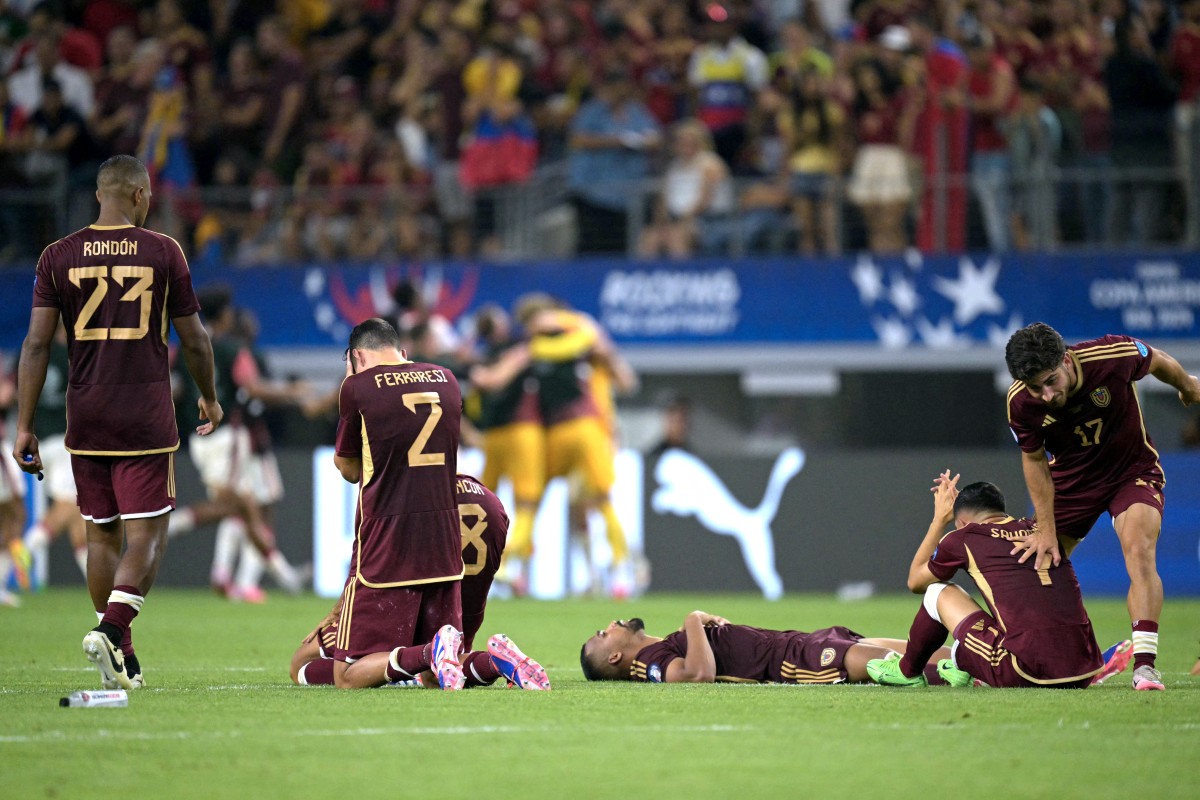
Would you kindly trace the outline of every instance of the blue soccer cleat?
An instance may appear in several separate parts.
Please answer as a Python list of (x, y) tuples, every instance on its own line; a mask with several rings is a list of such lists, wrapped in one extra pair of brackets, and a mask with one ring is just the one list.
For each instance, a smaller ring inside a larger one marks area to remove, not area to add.
[(550, 690), (551, 686), (545, 671), (537, 662), (527, 656), (504, 634), (495, 634), (488, 640), (488, 650), (492, 663), (510, 685), (529, 690)]

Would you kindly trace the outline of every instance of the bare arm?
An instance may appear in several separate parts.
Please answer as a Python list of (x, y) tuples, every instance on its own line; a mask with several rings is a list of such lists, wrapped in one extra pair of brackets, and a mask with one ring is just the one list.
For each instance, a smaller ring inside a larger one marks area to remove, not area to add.
[(960, 475), (951, 478), (948, 469), (935, 479), (935, 484), (931, 490), (934, 494), (934, 511), (932, 520), (924, 538), (914, 556), (908, 578), (908, 588), (914, 593), (920, 593), (939, 580), (930, 569), (928, 565), (947, 526), (952, 522), (954, 502), (958, 494), (957, 485)]
[(697, 610), (689, 614), (685, 619), (683, 629), (686, 633), (687, 653), (684, 659), (677, 659), (669, 664), (665, 676), (666, 682), (681, 682), (714, 683), (716, 678), (715, 656), (705, 633), (704, 628), (728, 624), (727, 620)]
[(1044, 556), (1048, 556), (1054, 566), (1059, 566), (1061, 559), (1054, 516), (1054, 486), (1044, 448), (1032, 453), (1022, 452), (1022, 466), (1026, 484), (1033, 504), (1037, 523), (1036, 532), (1023, 542), (1015, 542), (1013, 553), (1026, 550), (1018, 560), (1022, 564), (1036, 551), (1035, 569), (1049, 568), (1050, 563), (1044, 563)]
[(29, 330), (22, 347), (17, 376), (17, 399), (18, 403), (17, 432), (14, 443), (13, 456), (22, 470), (31, 473), (36, 473), (42, 470), (37, 438), (33, 431), (33, 424), (37, 403), (44, 385), (49, 361), (51, 342), (58, 325), (60, 315), (58, 309), (47, 307), (36, 307), (32, 309)]
[(523, 345), (510, 348), (495, 363), (488, 365), (476, 365), (469, 370), (469, 378), (472, 384), (482, 391), (487, 392), (497, 391), (505, 387), (521, 373), (529, 363), (529, 356), (528, 347)]
[(182, 353), (187, 369), (200, 391), (199, 405), (199, 418), (207, 421), (196, 428), (197, 435), (208, 435), (219, 426), (223, 418), (223, 410), (216, 398), (214, 360), (210, 337), (200, 321), (198, 313), (177, 318), (172, 320), (182, 345)]
[(356, 458), (344, 457), (334, 454), (334, 461), (335, 466), (344, 479), (349, 483), (356, 484), (360, 481), (362, 473), (362, 462), (361, 458)]
[(1188, 374), (1179, 362), (1168, 354), (1161, 350), (1154, 349), (1151, 361), (1150, 372), (1154, 377), (1176, 389), (1179, 397), (1185, 407), (1200, 402), (1200, 380), (1197, 376)]

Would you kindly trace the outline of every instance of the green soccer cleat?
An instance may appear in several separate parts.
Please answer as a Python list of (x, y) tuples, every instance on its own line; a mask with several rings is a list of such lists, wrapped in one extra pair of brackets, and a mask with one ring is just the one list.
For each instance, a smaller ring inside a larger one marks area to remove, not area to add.
[(951, 686), (957, 688), (964, 688), (976, 685), (975, 679), (967, 672), (957, 668), (951, 659), (940, 659), (937, 664), (937, 671), (939, 676)]
[(867, 662), (866, 669), (871, 680), (880, 685), (905, 687), (916, 686), (926, 686), (928, 682), (923, 672), (914, 677), (907, 677), (901, 672), (899, 664), (901, 657), (899, 653), (893, 652), (881, 659), (873, 659)]

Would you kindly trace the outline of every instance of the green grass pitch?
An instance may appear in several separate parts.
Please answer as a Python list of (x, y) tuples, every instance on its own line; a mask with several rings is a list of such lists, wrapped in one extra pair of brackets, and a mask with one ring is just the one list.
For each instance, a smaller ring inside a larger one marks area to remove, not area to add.
[[(82, 590), (57, 589), (28, 597), (22, 609), (0, 608), (5, 638), (0, 663), (0, 798), (245, 798), (376, 797), (621, 798), (644, 794), (665, 798), (858, 797), (1102, 798), (1124, 796), (1197, 798), (1200, 784), (1200, 679), (1187, 675), (1200, 651), (1200, 600), (1167, 600), (1160, 660), (1168, 692), (1134, 693), (1125, 675), (1088, 691), (857, 687), (588, 685), (579, 674), (578, 651), (584, 637), (614, 617), (643, 616), (651, 633), (672, 631), (696, 607), (751, 625), (807, 629), (842, 623), (864, 634), (904, 637), (918, 597), (888, 596), (847, 604), (816, 595), (794, 595), (772, 604), (750, 596), (654, 595), (634, 601), (492, 602), (482, 633), (504, 632), (546, 666), (555, 690), (546, 694), (493, 687), (452, 694), (403, 688), (352, 692), (290, 685), (286, 669), (294, 646), (331, 605), (321, 598), (272, 596), (264, 606), (233, 605), (198, 591), (159, 589), (152, 593), (134, 631), (149, 684), (120, 709), (59, 709), (58, 699), (73, 690), (98, 687), (97, 675), (80, 653), (80, 639), (95, 622)], [(1129, 635), (1123, 603), (1115, 599), (1088, 603), (1102, 646)]]

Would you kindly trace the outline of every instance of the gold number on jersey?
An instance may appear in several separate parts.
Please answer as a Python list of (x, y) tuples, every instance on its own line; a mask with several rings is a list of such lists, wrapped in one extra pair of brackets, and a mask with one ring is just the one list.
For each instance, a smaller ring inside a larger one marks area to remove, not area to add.
[(1052, 585), (1052, 581), (1049, 572), (1049, 567), (1038, 569), (1036, 569), (1041, 585), (1046, 586)]
[[(462, 549), (464, 556), (464, 576), (472, 576), (478, 574), (484, 569), (487, 559), (487, 545), (483, 538), (483, 534), (487, 526), (487, 518), (485, 510), (478, 504), (460, 504), (458, 507), (460, 519), (460, 529), (462, 540)], [(466, 551), (469, 545), (474, 545), (477, 556), (473, 562), (466, 562)], [(476, 516), (476, 522), (469, 526), (466, 520), (467, 516)]]
[(1081, 445), (1085, 447), (1091, 446), (1099, 443), (1102, 426), (1102, 419), (1096, 418), (1085, 423), (1081, 426), (1076, 426), (1074, 431), (1081, 439)]
[(69, 280), (81, 290), (83, 280), (94, 279), (96, 284), (84, 304), (74, 325), (75, 339), (82, 341), (92, 341), (113, 339), (124, 340), (135, 340), (143, 338), (147, 334), (152, 302), (152, 292), (153, 268), (142, 266), (113, 266), (112, 278), (122, 289), (127, 278), (137, 279), (119, 300), (123, 302), (140, 302), (138, 327), (89, 328), (88, 324), (108, 293), (108, 266), (72, 267), (68, 273)]
[(424, 453), (424, 449), (443, 414), (440, 404), (440, 396), (435, 392), (413, 392), (403, 394), (402, 399), (406, 407), (412, 412), (417, 413), (417, 405), (430, 405), (429, 414), (420, 432), (408, 450), (408, 464), (412, 467), (439, 465), (445, 465), (445, 453)]

